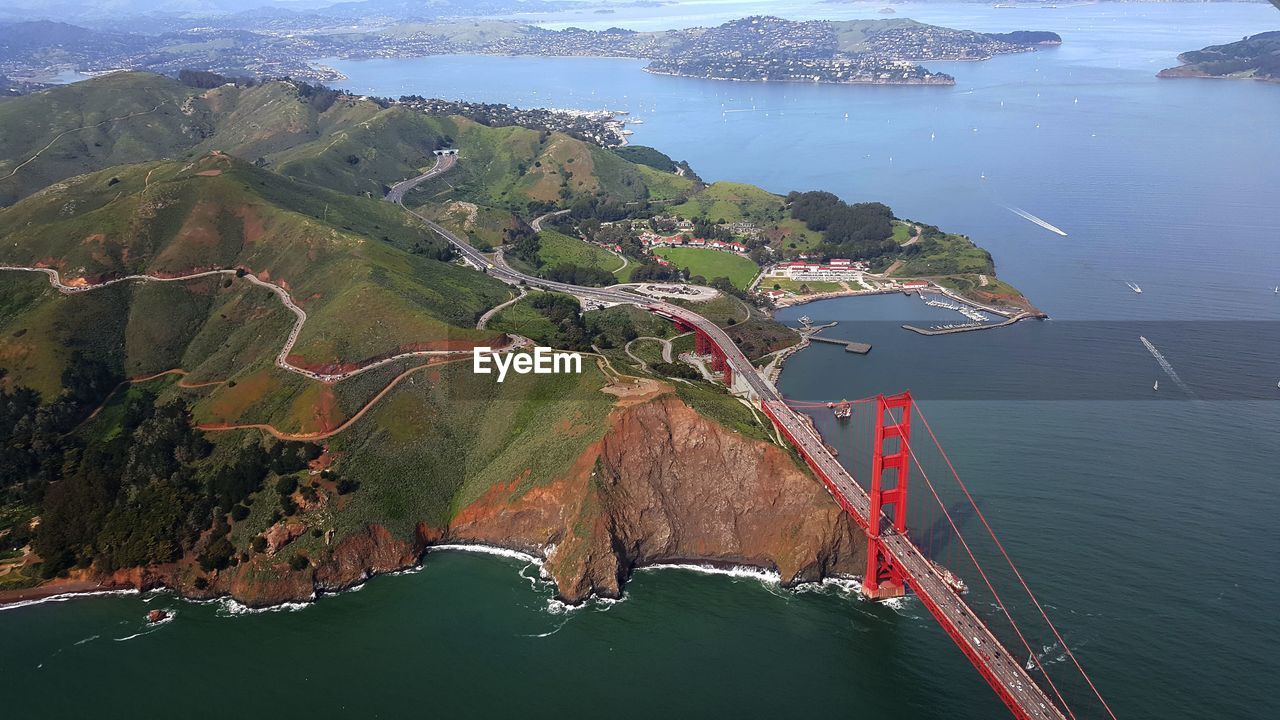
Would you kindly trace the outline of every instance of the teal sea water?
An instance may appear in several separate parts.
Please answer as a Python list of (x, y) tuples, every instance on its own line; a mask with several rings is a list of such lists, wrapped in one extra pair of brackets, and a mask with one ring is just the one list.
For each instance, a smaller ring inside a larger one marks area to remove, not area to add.
[[(1240, 82), (1155, 79), (1178, 52), (1280, 27), (1280, 15), (1267, 4), (1102, 4), (1050, 10), (1002, 10), (983, 5), (896, 5), (898, 16), (982, 30), (1051, 29), (1065, 37), (1062, 47), (980, 63), (930, 63), (958, 77), (951, 88), (756, 85), (649, 76), (630, 60), (450, 57), (337, 63), (352, 90), (392, 96), (409, 93), (544, 106), (623, 109), (642, 119), (632, 139), (689, 161), (704, 178), (748, 181), (779, 192), (823, 187), (849, 200), (883, 200), (903, 215), (968, 234), (994, 254), (1001, 278), (1021, 288), (1053, 320), (941, 339), (908, 335), (899, 322), (953, 319), (909, 297), (891, 296), (824, 301), (784, 311), (781, 319), (838, 320), (830, 334), (874, 343), (866, 358), (817, 345), (790, 360), (780, 385), (794, 399), (836, 399), (911, 388), (993, 524), (1120, 717), (1247, 718), (1277, 716), (1280, 562), (1276, 558), (1280, 443), (1280, 295), (1279, 140), (1280, 86)], [(147, 709), (214, 718), (234, 708), (254, 715), (398, 717), (429, 712), (488, 717), (605, 713), (627, 717), (722, 715), (757, 717), (815, 713), (894, 718), (991, 718), (1005, 715), (995, 697), (916, 601), (876, 606), (832, 586), (794, 594), (757, 579), (666, 569), (637, 574), (621, 603), (559, 613), (533, 567), (518, 559), (439, 551), (418, 572), (387, 577), (300, 610), (247, 614), (161, 595), (82, 598), (0, 611), (0, 677), (5, 678), (5, 717), (130, 716)], [(737, 2), (670, 8), (628, 8), (611, 15), (564, 14), (549, 24), (650, 28), (709, 23), (765, 10), (765, 4)], [(875, 15), (881, 5), (770, 3), (767, 11), (790, 17)], [(177, 609), (175, 620), (155, 628), (141, 627), (146, 610)], [(1175, 382), (1137, 339), (1143, 334), (1157, 346), (1183, 384)], [(1009, 210), (1022, 209), (1068, 231), (1060, 238)]]

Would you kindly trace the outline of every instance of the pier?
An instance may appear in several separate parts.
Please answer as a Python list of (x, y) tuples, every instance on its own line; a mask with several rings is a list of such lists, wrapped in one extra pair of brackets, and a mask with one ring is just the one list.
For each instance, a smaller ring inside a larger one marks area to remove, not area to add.
[(870, 352), (872, 348), (871, 344), (821, 337), (814, 335), (807, 339), (812, 342), (818, 342), (837, 345), (844, 345), (845, 351), (864, 355)]
[(926, 336), (935, 336), (982, 330), (993, 329), (1008, 326), (1025, 319), (1040, 316), (1030, 312), (1021, 312), (997, 323), (975, 323), (956, 325), (937, 328), (923, 328), (905, 323), (901, 328)]

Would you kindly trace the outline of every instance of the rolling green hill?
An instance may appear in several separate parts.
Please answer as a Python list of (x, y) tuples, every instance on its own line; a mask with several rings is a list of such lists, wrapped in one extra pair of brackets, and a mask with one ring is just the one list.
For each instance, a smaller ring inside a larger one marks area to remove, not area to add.
[(109, 166), (178, 156), (205, 139), (214, 129), (206, 114), (190, 109), (187, 103), (197, 92), (165, 77), (141, 73), (120, 73), (12, 99), (0, 105), (0, 206), (6, 205), (56, 181)]
[[(481, 340), (492, 335), (473, 330), (482, 311), (508, 297), (498, 281), (436, 259), (444, 250), (443, 243), (397, 207), (378, 201), (336, 193), (288, 179), (223, 154), (211, 154), (188, 164), (160, 162), (114, 168), (81, 176), (40, 192), (0, 212), (0, 231), (11, 245), (3, 252), (6, 264), (55, 266), (69, 283), (80, 277), (90, 283), (130, 274), (186, 274), (203, 269), (241, 267), (286, 287), (309, 315), (293, 353), (299, 364), (319, 366), (356, 362), (407, 346), (439, 346)], [(133, 374), (169, 369), (171, 360), (134, 363), (126, 357), (123, 365)], [(8, 368), (18, 378), (29, 369), (25, 366)], [(45, 364), (43, 372), (56, 374), (58, 368)], [(52, 303), (70, 308), (79, 302)], [(149, 288), (130, 292), (153, 294)]]

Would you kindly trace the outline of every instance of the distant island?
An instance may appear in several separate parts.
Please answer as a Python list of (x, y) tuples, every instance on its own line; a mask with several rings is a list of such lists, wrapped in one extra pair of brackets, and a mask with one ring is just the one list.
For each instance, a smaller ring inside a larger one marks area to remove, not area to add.
[(950, 75), (932, 72), (916, 64), (920, 61), (983, 60), (998, 55), (1032, 51), (1038, 47), (1062, 42), (1056, 33), (1023, 31), (1003, 34), (986, 34), (931, 25), (907, 19), (793, 21), (771, 16), (752, 16), (716, 26), (654, 32), (639, 32), (615, 28), (596, 32), (573, 28), (556, 31), (501, 22), (417, 26), (407, 33), (351, 38), (331, 36), (332, 55), (350, 58), (405, 57), (439, 54), (484, 54), (642, 58), (651, 61), (645, 69), (652, 73), (721, 80), (896, 84), (954, 84)]
[(944, 60), (983, 60), (998, 55), (1033, 51), (1038, 45), (1059, 44), (1062, 38), (1052, 32), (1023, 32), (994, 35), (934, 26), (907, 19), (796, 22), (774, 17), (758, 16), (729, 22), (714, 28), (678, 31), (688, 36), (674, 46), (667, 57), (654, 58), (646, 70), (655, 73), (724, 80), (892, 84), (955, 84), (952, 76), (927, 70), (915, 61)]
[(1157, 76), (1164, 78), (1184, 78), (1189, 77), (1260, 80), (1270, 82), (1280, 82), (1280, 31), (1272, 31), (1248, 37), (1233, 43), (1210, 46), (1201, 50), (1182, 53), (1177, 58), (1183, 65), (1163, 70)]
[(1026, 52), (1062, 42), (1055, 32), (1030, 31), (990, 34), (931, 25), (904, 18), (838, 21), (795, 21), (769, 16), (746, 17), (716, 26), (645, 32), (622, 29), (588, 30), (573, 27), (553, 30), (507, 20), (408, 22), (335, 30), (332, 21), (308, 16), (277, 18), (263, 24), (247, 25), (232, 15), (213, 24), (150, 34), (92, 29), (45, 21), (0, 24), (0, 31), (18, 40), (0, 45), (0, 72), (18, 80), (44, 82), (67, 70), (95, 74), (124, 68), (172, 74), (195, 66), (230, 76), (268, 78), (285, 76), (308, 82), (342, 80), (341, 73), (318, 62), (317, 58), (365, 59), (460, 55), (633, 58), (649, 61), (646, 70), (652, 73), (721, 80), (896, 84), (954, 84), (953, 78), (918, 65), (927, 61), (984, 60), (999, 55)]

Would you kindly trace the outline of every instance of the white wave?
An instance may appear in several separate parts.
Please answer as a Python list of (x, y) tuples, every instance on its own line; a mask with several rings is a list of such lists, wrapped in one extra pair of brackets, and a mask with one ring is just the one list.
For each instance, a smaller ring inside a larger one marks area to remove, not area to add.
[(1064, 237), (1068, 236), (1067, 232), (1028, 212), (1020, 208), (1010, 206), (1006, 206), (1007, 210), (1041, 227)]
[(91, 636), (75, 642), (74, 645), (77, 646), (82, 645), (97, 639), (101, 636), (96, 634)]
[(116, 595), (137, 595), (142, 593), (135, 589), (125, 589), (123, 590), (91, 591), (87, 592), (71, 592), (54, 595), (42, 598), (21, 601), (0, 605), (0, 611), (10, 610), (53, 602), (63, 602), (80, 598)]
[(544, 633), (523, 635), (522, 637), (533, 639), (542, 639), (557, 634), (564, 626), (568, 624), (568, 618), (556, 625), (554, 629)]
[(217, 598), (209, 601), (205, 601), (219, 606), (218, 615), (224, 617), (279, 612), (294, 612), (303, 610), (311, 606), (318, 597), (313, 593), (307, 602), (288, 602), (262, 607), (251, 607), (228, 597)]
[(578, 604), (570, 604), (551, 596), (547, 601), (546, 609), (549, 614), (556, 615), (571, 615), (589, 609), (604, 612), (627, 599), (625, 592), (621, 598), (609, 598), (592, 594)]
[(541, 567), (542, 559), (528, 553), (511, 549), (479, 544), (440, 544), (427, 547), (427, 553), (439, 551), (458, 551), (485, 554), (522, 560), (528, 562), (537, 564)]
[(636, 572), (671, 569), (682, 570), (703, 574), (727, 576), (736, 578), (753, 579), (767, 585), (781, 586), (782, 581), (781, 576), (777, 572), (754, 567), (738, 565), (730, 567), (719, 567), (708, 564), (678, 563), (660, 563), (639, 568)]

